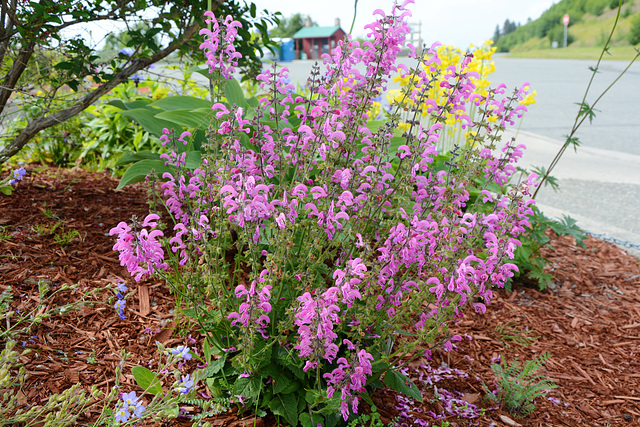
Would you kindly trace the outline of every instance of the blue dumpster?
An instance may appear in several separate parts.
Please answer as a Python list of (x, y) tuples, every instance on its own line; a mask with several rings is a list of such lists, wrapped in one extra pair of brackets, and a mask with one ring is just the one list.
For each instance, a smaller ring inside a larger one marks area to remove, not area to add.
[(281, 41), (280, 46), (280, 60), (283, 62), (290, 62), (294, 60), (295, 54), (295, 44), (293, 39), (288, 38)]

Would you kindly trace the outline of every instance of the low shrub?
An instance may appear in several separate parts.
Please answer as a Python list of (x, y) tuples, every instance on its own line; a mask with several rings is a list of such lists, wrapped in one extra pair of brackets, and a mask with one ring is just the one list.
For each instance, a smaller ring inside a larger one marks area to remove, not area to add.
[[(287, 68), (266, 70), (258, 77), (263, 91), (254, 105), (237, 96), (238, 104), (213, 100), (214, 117), (201, 153), (201, 166), (187, 168), (189, 134), (163, 130), (164, 166), (163, 198), (142, 221), (122, 222), (112, 230), (121, 262), (138, 281), (153, 274), (166, 280), (176, 296), (181, 316), (193, 317), (206, 337), (202, 355), (209, 366), (192, 374), (195, 384), (203, 380), (215, 395), (230, 399), (242, 410), (269, 411), (294, 426), (338, 425), (357, 412), (361, 399), (370, 402), (370, 392), (385, 385), (420, 400), (420, 392), (397, 368), (438, 348), (451, 351), (460, 337), (449, 332), (448, 323), (469, 309), (484, 313), (493, 296), (491, 288), (504, 285), (518, 268), (510, 261), (533, 212), (529, 189), (536, 187), (534, 173), (517, 186), (509, 183), (525, 147), (500, 138), (501, 131), (526, 111), (527, 84), (505, 96), (505, 85), (476, 93), (470, 55), (440, 71), (437, 45), (413, 54), (419, 66), (401, 69), (414, 83), (394, 99), (383, 121), (371, 121), (369, 112), (397, 70), (396, 59), (410, 30), (406, 22), (411, 13), (403, 5), (387, 15), (377, 10), (377, 20), (366, 27), (371, 38), (362, 44), (346, 39), (312, 71), (307, 95), (296, 94), (292, 85), (286, 83)], [(212, 30), (201, 30), (215, 88), (229, 78), (237, 58), (232, 42), (238, 23), (228, 18), (220, 21), (208, 13)], [(460, 121), (470, 139), (443, 156), (436, 148), (448, 116)], [(436, 100), (428, 96), (436, 83), (443, 88), (444, 96)], [(427, 125), (417, 105), (426, 105)], [(471, 105), (478, 112), (476, 121), (468, 115)]]

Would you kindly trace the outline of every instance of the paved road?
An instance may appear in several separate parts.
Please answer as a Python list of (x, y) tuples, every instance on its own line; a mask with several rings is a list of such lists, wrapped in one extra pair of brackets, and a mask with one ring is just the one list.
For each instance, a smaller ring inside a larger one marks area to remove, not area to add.
[[(532, 88), (538, 92), (538, 103), (531, 105), (520, 129), (558, 140), (564, 140), (564, 136), (571, 131), (578, 109), (576, 103), (581, 101), (591, 75), (588, 66), (595, 66), (595, 61), (577, 60), (525, 59), (497, 56), (495, 60), (496, 70), (492, 75), (492, 82), (498, 83), (503, 82), (510, 87), (514, 87), (524, 82), (530, 82)], [(587, 121), (583, 124), (577, 134), (584, 146), (640, 155), (640, 62), (636, 62), (596, 105), (596, 116), (592, 124)], [(599, 72), (594, 80), (586, 102), (591, 105), (596, 98), (610, 85), (627, 65), (625, 61), (606, 61), (601, 64)]]

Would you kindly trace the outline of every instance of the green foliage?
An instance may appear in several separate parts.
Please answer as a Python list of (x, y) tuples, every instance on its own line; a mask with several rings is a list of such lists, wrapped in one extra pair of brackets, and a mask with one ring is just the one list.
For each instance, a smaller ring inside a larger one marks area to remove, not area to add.
[(556, 384), (537, 373), (551, 356), (549, 353), (541, 354), (540, 359), (528, 360), (523, 367), (517, 359), (505, 366), (506, 362), (494, 363), (490, 366), (497, 377), (497, 387), (495, 391), (491, 392), (485, 383), (483, 386), (487, 394), (486, 398), (502, 405), (506, 411), (515, 416), (521, 418), (525, 418), (535, 411), (535, 406), (534, 402), (537, 397), (546, 395), (547, 390), (558, 388)]
[(640, 44), (640, 13), (638, 13), (631, 18), (631, 27), (629, 32), (628, 39), (629, 43), (634, 46)]
[[(616, 0), (586, 0), (584, 7), (585, 12), (596, 16), (600, 16), (604, 11), (608, 7), (609, 3), (613, 3)], [(614, 9), (618, 7), (617, 1)]]
[[(182, 58), (203, 63), (204, 54), (198, 49), (200, 38), (193, 36), (199, 28), (206, 26), (203, 17), (208, 2), (144, 0), (129, 2), (100, 2), (43, 0), (38, 2), (8, 2), (2, 9), (0, 19), (8, 25), (0, 62), (0, 70), (5, 77), (0, 92), (0, 116), (5, 124), (0, 140), (0, 163), (6, 162), (32, 140), (35, 149), (52, 156), (51, 163), (66, 165), (75, 154), (82, 138), (73, 138), (83, 122), (73, 118), (102, 95), (149, 66), (175, 52), (183, 54)], [(255, 77), (261, 68), (260, 55), (264, 48), (275, 45), (268, 36), (267, 26), (276, 20), (267, 10), (259, 14), (254, 4), (238, 0), (214, 2), (217, 14), (224, 16), (230, 15), (243, 25), (238, 30), (237, 49), (242, 55), (238, 65), (246, 71), (245, 78)], [(100, 23), (117, 18), (128, 29), (118, 42), (131, 48), (131, 55), (116, 53), (100, 57), (89, 41), (83, 39), (78, 28), (89, 23)], [(52, 127), (59, 128), (35, 140), (39, 133)], [(62, 124), (71, 119), (68, 125)]]
[(511, 321), (504, 324), (497, 326), (495, 330), (499, 337), (500, 341), (504, 342), (507, 347), (511, 344), (516, 344), (523, 347), (528, 347), (540, 337), (531, 336), (532, 331), (526, 330), (521, 330), (516, 327), (516, 321)]
[(138, 385), (145, 391), (155, 395), (158, 395), (162, 393), (162, 388), (159, 380), (155, 374), (148, 369), (144, 367), (140, 366), (135, 366), (131, 370), (135, 380)]
[[(281, 16), (278, 20), (278, 25), (271, 30), (271, 37), (288, 38), (292, 37), (294, 34), (305, 26), (305, 20), (312, 19), (308, 16), (297, 13), (287, 18)], [(311, 21), (311, 25), (317, 25), (317, 22)]]
[[(544, 268), (548, 264), (548, 260), (541, 255), (540, 251), (542, 247), (549, 246), (550, 239), (546, 233), (549, 228), (559, 235), (566, 235), (574, 237), (578, 245), (583, 246), (583, 240), (585, 236), (584, 231), (577, 226), (575, 220), (567, 216), (558, 221), (547, 218), (537, 207), (533, 207), (534, 215), (530, 220), (530, 226), (526, 228), (526, 232), (520, 236), (521, 246), (516, 249), (513, 262), (518, 266), (519, 272), (514, 276), (514, 280), (520, 277), (527, 277), (538, 283), (538, 289), (542, 291), (547, 289), (551, 285), (553, 277), (550, 273), (545, 273)], [(506, 288), (511, 289), (512, 280)]]
[(420, 391), (412, 382), (409, 378), (399, 372), (390, 370), (386, 372), (384, 379), (385, 385), (390, 388), (395, 390), (420, 402), (422, 402), (422, 397)]
[[(173, 133), (188, 131), (192, 133), (192, 137), (188, 138), (188, 144), (177, 146), (178, 152), (187, 152), (186, 163), (186, 168), (192, 170), (199, 166), (201, 161), (201, 147), (206, 141), (205, 132), (212, 120), (211, 102), (197, 96), (187, 95), (165, 97), (157, 101), (143, 103), (139, 102), (127, 103), (113, 101), (112, 105), (120, 109), (123, 116), (140, 126), (147, 132), (157, 137), (161, 136), (165, 127)], [(163, 172), (170, 172), (170, 168), (165, 165), (159, 154), (149, 150), (145, 150), (137, 153), (130, 153), (122, 157), (118, 162), (118, 166), (130, 165), (125, 172), (117, 188), (122, 188), (129, 184), (142, 181), (151, 173), (155, 172), (157, 178), (162, 179)], [(246, 98), (238, 81), (233, 78), (224, 82), (213, 90), (224, 95), (220, 98), (229, 107), (236, 105), (248, 109), (257, 105), (257, 97)], [(200, 71), (201, 67), (194, 67), (189, 73)], [(248, 139), (243, 139), (244, 144), (248, 144)]]
[(620, 4), (624, 4), (629, 2), (626, 0), (609, 0), (609, 7), (610, 9), (614, 9), (618, 8)]
[(562, 0), (553, 5), (548, 9), (537, 19), (519, 27), (512, 33), (500, 38), (497, 44), (498, 51), (503, 52), (509, 52), (515, 45), (523, 43), (532, 38), (543, 38), (547, 37), (551, 40), (559, 41), (563, 40), (563, 36), (558, 37), (560, 30), (564, 31), (562, 23), (562, 18), (565, 14), (569, 14), (571, 19), (570, 26), (580, 21), (585, 12), (585, 0)]
[(380, 414), (377, 410), (377, 408), (375, 405), (371, 405), (371, 414), (360, 414), (351, 421), (349, 422), (348, 427), (385, 427)]
[(80, 233), (76, 230), (70, 230), (65, 232), (62, 226), (62, 230), (54, 235), (54, 241), (61, 246), (65, 247), (69, 245), (72, 241), (76, 239), (80, 239), (81, 237)]

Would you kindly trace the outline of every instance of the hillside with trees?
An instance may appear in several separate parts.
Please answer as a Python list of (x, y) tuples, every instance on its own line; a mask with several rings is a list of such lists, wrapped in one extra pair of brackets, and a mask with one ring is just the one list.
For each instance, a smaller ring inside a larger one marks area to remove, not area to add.
[[(493, 38), (499, 52), (514, 52), (541, 49), (550, 49), (553, 43), (557, 41), (558, 46), (562, 46), (564, 37), (564, 26), (561, 19), (567, 13), (570, 17), (567, 45), (571, 47), (595, 47), (602, 46), (614, 22), (620, 0), (562, 0), (549, 8), (537, 20), (530, 20), (524, 25), (520, 25), (507, 20), (502, 27), (497, 26)], [(623, 0), (622, 11), (613, 40), (613, 46), (626, 46), (638, 44), (640, 40), (640, 0)]]

